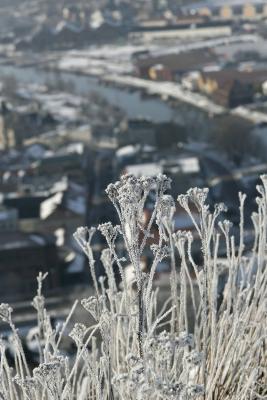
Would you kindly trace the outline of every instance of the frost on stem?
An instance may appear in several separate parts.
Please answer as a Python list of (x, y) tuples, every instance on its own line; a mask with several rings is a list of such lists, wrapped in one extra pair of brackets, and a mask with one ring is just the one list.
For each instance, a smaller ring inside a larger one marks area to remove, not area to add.
[[(7, 304), (0, 304), (0, 320), (9, 324), (12, 332), (8, 342), (0, 339), (0, 397), (6, 400), (121, 400), (185, 400), (195, 399), (206, 400), (228, 400), (267, 399), (267, 298), (266, 252), (267, 236), (267, 176), (262, 176), (262, 185), (258, 186), (257, 213), (253, 213), (254, 244), (247, 250), (244, 239), (244, 195), (239, 195), (240, 205), (240, 220), (238, 241), (233, 234), (232, 223), (219, 216), (225, 209), (224, 204), (217, 204), (211, 211), (206, 203), (208, 195), (207, 189), (194, 188), (178, 197), (178, 201), (192, 220), (195, 229), (194, 233), (183, 231), (174, 232), (173, 220), (175, 205), (171, 196), (165, 193), (170, 187), (170, 180), (163, 175), (150, 178), (136, 178), (128, 174), (107, 188), (107, 193), (117, 211), (120, 221), (118, 227), (108, 223), (99, 225), (98, 229), (105, 237), (108, 247), (102, 251), (101, 259), (107, 276), (107, 284), (102, 278), (97, 282), (94, 269), (94, 257), (91, 242), (96, 229), (78, 228), (74, 236), (88, 258), (95, 286), (95, 295), (81, 300), (82, 307), (95, 319), (93, 326), (90, 319), (75, 323), (68, 335), (76, 344), (74, 354), (67, 357), (62, 346), (63, 335), (79, 301), (74, 304), (60, 332), (52, 327), (42, 291), (43, 274), (38, 275), (38, 288), (32, 304), (37, 313), (39, 330), (35, 338), (39, 347), (39, 364), (33, 371), (28, 365), (18, 333), (12, 320), (12, 308)], [(163, 300), (161, 288), (153, 285), (158, 263), (163, 260), (170, 265), (170, 287), (166, 291), (170, 297)], [(137, 290), (130, 290), (125, 281), (125, 260), (134, 272)], [(201, 243), (199, 263), (195, 262), (192, 251), (196, 239)], [(144, 274), (141, 267), (142, 256), (148, 254), (153, 260)], [(15, 356), (14, 367), (10, 368), (7, 352), (8, 345), (13, 347)], [(122, 286), (116, 284), (113, 267), (117, 263), (123, 282)], [(123, 238), (126, 256), (122, 259), (118, 254), (118, 238)], [(143, 218), (146, 201), (153, 199), (149, 220)], [(158, 229), (158, 235), (152, 235), (151, 228)], [(221, 276), (226, 280), (221, 288)], [(223, 256), (220, 249), (226, 249)]]
[(11, 323), (11, 315), (13, 311), (12, 307), (5, 303), (1, 303), (0, 306), (0, 318), (3, 322), (10, 323)]
[(91, 296), (90, 298), (84, 299), (81, 300), (81, 303), (85, 310), (86, 310), (92, 315), (95, 320), (98, 320), (99, 318), (99, 306), (98, 301), (95, 296)]
[(86, 332), (86, 327), (84, 324), (80, 323), (76, 323), (73, 328), (69, 334), (69, 336), (73, 339), (77, 346), (78, 347), (82, 346)]

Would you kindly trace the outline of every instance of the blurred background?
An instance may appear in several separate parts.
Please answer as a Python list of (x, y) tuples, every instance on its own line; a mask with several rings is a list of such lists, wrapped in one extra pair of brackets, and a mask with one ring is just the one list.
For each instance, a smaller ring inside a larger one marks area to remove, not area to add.
[[(259, 175), (267, 171), (267, 0), (212, 0), (208, 1), (166, 0), (0, 0), (0, 272), (0, 302), (10, 302), (15, 311), (15, 321), (22, 330), (33, 326), (35, 314), (30, 302), (36, 290), (38, 271), (49, 271), (45, 286), (46, 302), (56, 321), (65, 317), (73, 298), (90, 289), (91, 280), (86, 259), (72, 237), (77, 226), (94, 226), (107, 221), (117, 223), (116, 215), (105, 193), (106, 186), (119, 178), (121, 174), (147, 175), (166, 174), (172, 178), (172, 193), (175, 197), (193, 186), (210, 187), (209, 202), (211, 207), (221, 200), (229, 206), (225, 217), (231, 219), (236, 227), (239, 223), (238, 191), (247, 192), (246, 213), (248, 217), (255, 208), (255, 188)], [(194, 230), (191, 221), (178, 207), (175, 216), (175, 229)], [(98, 277), (104, 272), (98, 259), (105, 244), (101, 235), (96, 235), (93, 242)], [(247, 217), (246, 238), (251, 242), (251, 222)], [(151, 205), (148, 200), (145, 210), (145, 219), (151, 214)], [(168, 270), (168, 266), (161, 265), (158, 272)]]

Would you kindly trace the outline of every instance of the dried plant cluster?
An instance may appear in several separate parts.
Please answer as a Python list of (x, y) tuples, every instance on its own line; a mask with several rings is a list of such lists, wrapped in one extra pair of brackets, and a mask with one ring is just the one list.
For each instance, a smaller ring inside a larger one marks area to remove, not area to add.
[[(52, 328), (41, 290), (44, 276), (38, 276), (38, 292), (33, 302), (38, 318), (38, 332), (36, 336), (40, 353), (40, 365), (31, 371), (27, 363), (18, 333), (12, 321), (12, 309), (6, 304), (0, 305), (0, 318), (10, 325), (15, 351), (15, 368), (10, 368), (6, 355), (5, 344), (1, 342), (0, 385), (0, 398), (6, 400), (28, 399), (39, 400), (105, 400), (109, 399), (132, 400), (169, 400), (173, 399), (238, 400), (267, 399), (267, 284), (266, 261), (267, 194), (267, 176), (262, 176), (263, 185), (258, 187), (258, 212), (252, 215), (255, 232), (253, 249), (247, 253), (244, 244), (244, 208), (245, 196), (240, 194), (240, 240), (231, 235), (231, 222), (219, 218), (225, 207), (219, 203), (212, 212), (206, 204), (208, 190), (195, 188), (178, 197), (178, 201), (191, 218), (200, 242), (203, 262), (198, 266), (192, 255), (192, 245), (195, 239), (190, 232), (174, 232), (173, 217), (176, 203), (166, 192), (170, 187), (170, 181), (164, 174), (154, 178), (139, 178), (127, 175), (122, 177), (119, 182), (109, 185), (106, 191), (116, 210), (120, 221), (118, 227), (106, 222), (97, 228), (106, 239), (107, 247), (103, 252), (101, 259), (106, 272), (106, 279), (97, 280), (91, 242), (96, 229), (79, 228), (74, 236), (88, 257), (92, 277), (95, 288), (95, 296), (82, 300), (82, 305), (95, 320), (94, 326), (76, 322), (69, 334), (76, 346), (76, 356), (71, 358), (63, 355), (61, 349), (61, 341), (77, 303), (73, 307), (64, 325)], [(154, 287), (153, 282), (158, 264), (165, 259), (170, 265), (170, 297), (159, 310), (160, 290)], [(158, 231), (157, 242), (151, 246), (153, 260), (148, 272), (143, 272), (141, 265), (142, 255), (152, 240), (151, 229), (156, 224)], [(148, 223), (144, 224), (143, 211), (149, 193), (154, 195), (154, 208)], [(118, 255), (116, 242), (119, 238), (123, 239), (128, 256), (123, 258)], [(218, 256), (219, 243), (224, 243), (227, 253), (224, 268)], [(129, 263), (134, 270), (135, 282), (128, 282), (124, 269)], [(222, 273), (228, 277), (222, 294), (219, 298), (219, 281)], [(118, 268), (121, 276), (121, 288), (117, 285), (113, 268), (115, 264)]]

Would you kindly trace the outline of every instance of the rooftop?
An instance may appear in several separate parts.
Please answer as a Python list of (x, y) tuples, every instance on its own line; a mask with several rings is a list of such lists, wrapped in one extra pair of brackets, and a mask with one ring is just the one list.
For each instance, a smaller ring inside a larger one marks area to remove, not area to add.
[(241, 0), (209, 0), (205, 1), (195, 2), (182, 7), (183, 10), (187, 11), (191, 9), (200, 9), (206, 7), (212, 8), (221, 7), (226, 5), (231, 6), (244, 6), (245, 4), (262, 5), (266, 4), (266, 0), (250, 0), (246, 2), (247, 1)]
[(198, 49), (187, 52), (185, 52), (178, 54), (168, 54), (160, 56), (149, 57), (143, 58), (138, 59), (137, 64), (138, 68), (144, 68), (149, 67), (155, 65), (163, 65), (173, 70), (180, 70), (196, 69), (203, 65), (205, 65), (216, 62), (218, 58), (211, 50), (207, 49)]
[(241, 71), (237, 69), (227, 69), (218, 71), (202, 72), (203, 77), (215, 80), (222, 86), (232, 81), (238, 81), (244, 83), (250, 83), (254, 84), (258, 83), (262, 83), (267, 80), (267, 68), (263, 70), (257, 70)]
[(50, 235), (43, 235), (35, 233), (30, 234), (19, 231), (6, 232), (0, 235), (0, 251), (11, 250), (15, 251), (15, 250), (20, 248), (35, 247), (44, 247), (46, 244), (54, 242), (54, 238)]

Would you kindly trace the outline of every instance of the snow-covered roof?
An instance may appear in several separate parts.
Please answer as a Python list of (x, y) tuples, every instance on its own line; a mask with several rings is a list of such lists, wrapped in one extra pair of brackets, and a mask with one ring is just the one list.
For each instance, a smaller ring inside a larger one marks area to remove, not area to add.
[(125, 167), (126, 174), (127, 173), (132, 174), (137, 177), (144, 176), (155, 176), (163, 172), (162, 166), (157, 163), (145, 163), (143, 164), (129, 165)]
[[(196, 9), (200, 9), (206, 7), (212, 8), (216, 7), (229, 6), (244, 6), (245, 2), (244, 0), (206, 0), (208, 1), (193, 2), (195, 3), (188, 4), (182, 7), (184, 11), (185, 10)], [(266, 4), (266, 1), (262, 0), (251, 0), (247, 3), (254, 5), (262, 4)]]
[(138, 150), (138, 147), (133, 145), (128, 145), (123, 147), (122, 147), (116, 151), (116, 155), (117, 157), (121, 157), (130, 156), (136, 154)]
[(183, 158), (178, 161), (183, 173), (196, 173), (200, 171), (199, 161), (197, 157), (190, 157), (186, 158)]

